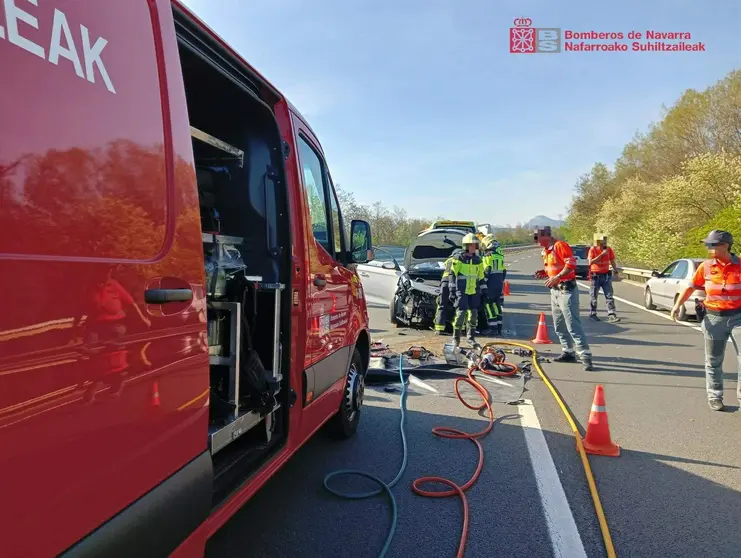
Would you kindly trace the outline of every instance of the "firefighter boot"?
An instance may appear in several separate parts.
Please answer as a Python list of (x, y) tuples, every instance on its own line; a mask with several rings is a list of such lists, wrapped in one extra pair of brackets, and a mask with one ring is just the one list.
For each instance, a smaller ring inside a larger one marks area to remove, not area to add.
[(453, 345), (455, 349), (458, 349), (460, 345), (461, 331), (460, 329), (454, 329), (453, 332)]
[(475, 330), (473, 326), (469, 325), (467, 331), (467, 340), (469, 344), (473, 349), (478, 351), (482, 348), (478, 343), (475, 337)]

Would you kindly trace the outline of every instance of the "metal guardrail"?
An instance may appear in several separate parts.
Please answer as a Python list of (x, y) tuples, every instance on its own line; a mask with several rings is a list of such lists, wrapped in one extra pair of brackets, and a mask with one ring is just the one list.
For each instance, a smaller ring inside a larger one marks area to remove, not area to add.
[(531, 250), (536, 249), (541, 247), (531, 244), (526, 245), (522, 245), (502, 247), (502, 251), (509, 253), (514, 253)]
[(618, 270), (621, 276), (638, 282), (644, 283), (648, 281), (652, 276), (653, 271), (644, 269), (626, 267), (618, 266)]

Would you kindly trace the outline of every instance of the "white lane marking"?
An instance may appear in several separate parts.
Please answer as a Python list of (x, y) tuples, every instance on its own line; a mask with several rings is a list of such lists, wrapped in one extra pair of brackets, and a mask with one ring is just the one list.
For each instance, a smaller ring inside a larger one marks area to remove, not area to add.
[(520, 416), (520, 423), (524, 431), (524, 435), (542, 504), (553, 551), (556, 557), (571, 558), (579, 558), (587, 556), (578, 530), (561, 482), (539, 422), (536, 412), (531, 400), (524, 400), (524, 404), (517, 405)]
[(482, 379), (489, 382), (509, 387), (512, 385), (505, 381), (495, 377), (483, 375), (477, 375), (476, 377), (478, 381), (478, 379)]
[[(660, 312), (656, 310), (651, 310), (647, 309), (643, 306), (619, 297), (613, 295), (614, 299), (622, 303), (639, 309), (671, 321), (674, 321), (668, 314)], [(677, 324), (692, 328), (698, 331), (702, 332), (702, 328), (687, 322), (676, 321)], [(579, 286), (588, 291), (590, 290), (590, 286), (580, 282), (577, 282)]]
[(434, 393), (439, 393), (439, 391), (433, 387), (414, 376), (410, 374), (409, 377), (410, 384), (415, 385), (418, 387), (425, 389)]

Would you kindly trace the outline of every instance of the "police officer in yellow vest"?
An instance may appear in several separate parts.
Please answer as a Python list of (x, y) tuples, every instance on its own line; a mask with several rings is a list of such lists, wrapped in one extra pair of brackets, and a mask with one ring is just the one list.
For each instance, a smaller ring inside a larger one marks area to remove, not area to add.
[(440, 293), (437, 298), (436, 302), (437, 304), (435, 318), (435, 335), (442, 335), (446, 330), (448, 321), (451, 319), (453, 312), (453, 304), (450, 298), (449, 277), (453, 263), (464, 251), (459, 248), (452, 252), (450, 257), (445, 262), (445, 266), (440, 285)]
[(450, 299), (453, 303), (456, 311), (453, 324), (454, 346), (459, 347), (462, 328), (467, 324), (467, 338), (470, 345), (476, 349), (480, 348), (475, 338), (475, 330), (478, 323), (478, 313), (482, 300), (482, 296), (486, 293), (487, 287), (484, 275), (484, 267), (482, 259), (478, 254), (478, 239), (472, 232), (463, 237), (462, 242), (464, 253), (454, 259), (449, 277)]
[(483, 306), (487, 323), (489, 329), (493, 329), (495, 335), (501, 335), (503, 326), (502, 313), (502, 304), (504, 280), (504, 255), (498, 243), (492, 234), (488, 234), (482, 239), (484, 272), (487, 289), (487, 295), (483, 302)]

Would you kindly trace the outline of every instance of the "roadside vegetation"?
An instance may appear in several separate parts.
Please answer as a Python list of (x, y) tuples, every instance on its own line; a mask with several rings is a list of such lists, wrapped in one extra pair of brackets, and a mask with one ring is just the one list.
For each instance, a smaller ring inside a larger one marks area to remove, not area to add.
[[(436, 220), (442, 220), (448, 218), (442, 215), (435, 218), (423, 219), (410, 217), (404, 208), (395, 207), (388, 209), (382, 202), (378, 201), (370, 205), (359, 204), (352, 193), (335, 184), (335, 186), (347, 230), (352, 219), (360, 219), (368, 221), (371, 226), (374, 245), (393, 245), (406, 247), (418, 234)], [(532, 230), (521, 226), (516, 226), (511, 228), (497, 230), (496, 235), (501, 245), (505, 246), (532, 243)]]
[(681, 257), (705, 257), (706, 251), (700, 242), (709, 230), (716, 228), (728, 230), (741, 242), (741, 70), (737, 70), (704, 91), (687, 90), (671, 108), (665, 109), (662, 121), (649, 125), (648, 131), (636, 135), (611, 168), (598, 162), (588, 174), (578, 180), (564, 231), (567, 240), (573, 243), (590, 242), (595, 231), (605, 233), (622, 265), (658, 269)]

